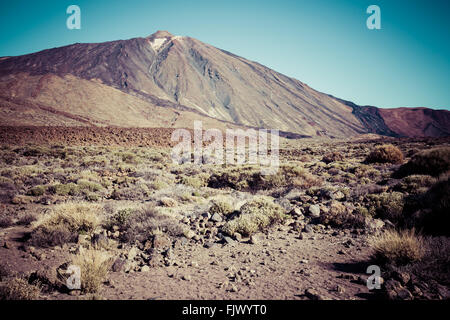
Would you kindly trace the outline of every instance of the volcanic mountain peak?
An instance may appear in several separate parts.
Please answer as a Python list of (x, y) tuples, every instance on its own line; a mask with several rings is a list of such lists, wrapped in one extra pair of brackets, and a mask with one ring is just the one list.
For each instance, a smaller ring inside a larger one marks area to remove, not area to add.
[[(51, 49), (27, 55), (0, 59), (0, 123), (31, 123), (39, 116), (44, 124), (50, 110), (59, 117), (62, 113), (74, 121), (81, 117), (102, 123), (130, 127), (147, 125), (135, 119), (150, 117), (155, 112), (161, 115), (177, 114), (168, 120), (168, 127), (188, 123), (181, 119), (199, 117), (217, 125), (219, 120), (222, 124), (263, 128), (273, 128), (306, 136), (346, 137), (372, 132), (383, 135), (404, 136), (430, 135), (437, 136), (450, 135), (450, 112), (425, 109), (420, 112), (403, 110), (391, 112), (368, 106), (365, 107), (318, 92), (299, 81), (281, 74), (262, 65), (217, 48), (190, 37), (175, 36), (167, 31), (159, 31), (147, 37), (101, 43), (86, 43)], [(105, 112), (109, 107), (115, 116), (121, 114), (120, 119), (112, 118)], [(74, 86), (83, 94), (72, 98)], [(35, 111), (32, 118), (24, 112), (31, 108)], [(132, 112), (141, 113), (140, 117)]]
[(150, 41), (150, 43), (152, 48), (156, 51), (158, 51), (161, 47), (167, 43), (172, 40), (182, 38), (179, 36), (175, 36), (169, 32), (167, 31), (162, 30), (158, 30), (158, 31), (146, 38)]
[(151, 40), (157, 39), (168, 38), (173, 38), (174, 36), (174, 35), (167, 31), (163, 30), (159, 30), (149, 36), (147, 38)]

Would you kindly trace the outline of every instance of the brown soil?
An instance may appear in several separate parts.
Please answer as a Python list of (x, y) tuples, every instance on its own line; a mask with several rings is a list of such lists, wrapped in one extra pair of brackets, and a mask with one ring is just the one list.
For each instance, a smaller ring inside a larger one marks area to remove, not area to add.
[[(310, 299), (304, 294), (306, 289), (313, 288), (323, 299), (366, 299), (370, 295), (364, 281), (367, 265), (360, 261), (367, 261), (368, 251), (361, 236), (347, 234), (331, 235), (332, 231), (304, 234), (304, 239), (299, 239), (297, 235), (289, 232), (287, 226), (282, 226), (275, 230), (271, 230), (268, 237), (257, 244), (251, 244), (246, 241), (226, 245), (217, 244), (209, 249), (192, 240), (183, 245), (175, 246), (173, 260), (178, 261), (177, 265), (167, 266), (155, 266), (147, 272), (111, 272), (108, 280), (101, 290), (102, 297), (109, 299), (289, 299)], [(22, 239), (29, 229), (21, 227), (12, 227), (1, 231), (0, 238), (2, 245), (6, 242), (8, 247), (0, 247), (0, 261), (7, 261), (12, 271), (28, 274), (37, 270), (54, 270), (67, 260), (67, 248), (39, 249), (34, 253), (23, 247)], [(49, 294), (44, 294), (44, 299), (78, 299), (75, 296), (54, 292)], [(243, 280), (237, 280), (232, 276), (241, 273)], [(39, 260), (41, 254), (45, 254), (45, 258)]]

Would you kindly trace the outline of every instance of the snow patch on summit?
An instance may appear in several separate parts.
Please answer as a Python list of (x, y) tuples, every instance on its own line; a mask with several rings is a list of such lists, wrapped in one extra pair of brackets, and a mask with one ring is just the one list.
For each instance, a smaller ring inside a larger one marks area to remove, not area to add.
[(156, 51), (157, 51), (165, 44), (170, 41), (175, 40), (180, 40), (184, 37), (180, 36), (164, 36), (166, 37), (156, 38), (155, 38), (149, 41), (152, 48)]
[(158, 50), (167, 40), (167, 38), (156, 38), (151, 41), (150, 42), (151, 45), (154, 50)]

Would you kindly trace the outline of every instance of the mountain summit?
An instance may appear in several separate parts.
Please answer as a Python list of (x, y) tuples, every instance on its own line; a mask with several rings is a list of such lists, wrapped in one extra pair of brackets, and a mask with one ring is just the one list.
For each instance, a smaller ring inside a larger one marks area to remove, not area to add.
[[(211, 126), (242, 126), (262, 128), (273, 128), (306, 136), (347, 137), (370, 132), (394, 136), (408, 136), (427, 135), (438, 136), (450, 134), (450, 112), (418, 109), (387, 111), (373, 107), (362, 107), (317, 91), (297, 80), (286, 76), (257, 63), (189, 37), (174, 36), (167, 31), (158, 31), (148, 37), (100, 43), (75, 44), (22, 56), (0, 58), (0, 123), (17, 125), (24, 124), (52, 125), (61, 121), (65, 124), (136, 126), (190, 126), (190, 121), (197, 118), (202, 119)], [(419, 121), (415, 122), (411, 114), (421, 115)], [(395, 117), (396, 121), (390, 121), (389, 116)]]

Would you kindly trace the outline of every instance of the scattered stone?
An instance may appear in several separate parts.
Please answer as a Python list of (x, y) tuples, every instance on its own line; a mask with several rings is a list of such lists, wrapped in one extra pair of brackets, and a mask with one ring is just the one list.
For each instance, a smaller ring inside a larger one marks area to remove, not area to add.
[(182, 280), (189, 281), (191, 281), (191, 279), (190, 275), (183, 275), (182, 278)]
[(216, 244), (216, 243), (209, 241), (210, 242), (206, 242), (204, 245), (204, 247), (209, 249), (215, 246)]
[(366, 230), (370, 233), (375, 234), (373, 233), (378, 233), (385, 227), (385, 223), (382, 220), (378, 219), (374, 219), (366, 216), (365, 221)]
[(334, 289), (334, 291), (341, 294), (345, 292), (345, 288), (339, 285), (337, 285)]
[(397, 280), (399, 280), (402, 285), (406, 285), (410, 280), (411, 278), (409, 274), (405, 272), (395, 272), (393, 275), (393, 277)]
[(124, 266), (126, 261), (120, 258), (117, 258), (114, 262), (112, 266), (112, 271), (115, 272), (121, 272)]
[(3, 248), (8, 249), (10, 248), (9, 244), (5, 241), (3, 245)]
[(345, 197), (344, 193), (340, 191), (335, 191), (337, 192), (330, 192), (329, 194), (329, 198), (333, 200), (341, 200), (345, 198)]
[(312, 198), (311, 196), (307, 195), (301, 195), (298, 197), (301, 202), (306, 203), (310, 202)]
[(357, 276), (350, 274), (341, 274), (337, 277), (340, 278), (345, 279), (353, 281), (357, 281), (358, 277), (357, 279)]
[(303, 211), (301, 208), (298, 207), (294, 208), (294, 209), (290, 211), (290, 215), (291, 215), (298, 218), (302, 219), (304, 218)]
[(305, 296), (312, 300), (326, 300), (324, 296), (320, 295), (315, 289), (311, 288), (310, 288), (306, 290), (305, 291)]
[(403, 288), (397, 291), (397, 298), (401, 300), (412, 300), (413, 298), (413, 296), (410, 291), (405, 288)]
[(144, 265), (141, 269), (141, 272), (149, 272), (150, 271), (150, 267), (148, 265)]
[(263, 240), (263, 236), (260, 234), (255, 234), (250, 237), (250, 243), (253, 244), (258, 244)]
[(218, 213), (214, 213), (211, 217), (210, 220), (214, 222), (222, 222), (223, 220), (222, 216)]
[(95, 246), (106, 247), (108, 244), (108, 239), (104, 234), (100, 233), (99, 234), (95, 234), (92, 236), (91, 243)]
[(78, 296), (82, 293), (81, 292), (80, 290), (71, 290), (70, 292), (69, 290), (69, 295), (74, 296)]
[(196, 235), (196, 233), (192, 230), (188, 229), (190, 230), (187, 230), (184, 234), (184, 235), (187, 239), (191, 239), (195, 237)]
[(223, 239), (224, 243), (229, 245), (234, 244), (235, 241), (230, 237), (226, 236), (224, 236)]
[(232, 292), (238, 292), (238, 289), (233, 283), (230, 287), (229, 291)]
[[(55, 290), (61, 289), (61, 282), (58, 278), (58, 273), (57, 268), (44, 268), (34, 272), (30, 274), (28, 280), (30, 284), (36, 284), (40, 286), (43, 292), (49, 293)], [(64, 270), (68, 267), (64, 266)], [(65, 273), (66, 272), (60, 272)]]
[(163, 235), (156, 235), (153, 237), (153, 241), (152, 244), (154, 249), (161, 250), (167, 250), (171, 245), (171, 241), (167, 236)]
[(235, 232), (234, 235), (235, 240), (239, 242), (243, 241), (242, 240), (242, 235), (239, 233)]
[(168, 259), (172, 259), (174, 255), (173, 256), (173, 252), (172, 248), (167, 249), (164, 253), (164, 256)]
[(310, 261), (306, 259), (302, 259), (301, 262), (303, 264), (308, 264), (309, 262)]
[(310, 217), (315, 218), (319, 218), (320, 216), (320, 209), (319, 205), (310, 205), (309, 209), (309, 213)]
[(411, 289), (413, 295), (419, 297), (423, 296), (423, 292), (422, 291), (418, 286), (414, 285), (412, 289), (412, 291)]
[(209, 220), (211, 218), (211, 214), (209, 212), (205, 212), (200, 215), (207, 220)]
[(350, 246), (355, 245), (353, 241), (350, 239), (348, 239), (348, 240), (343, 243), (343, 244), (346, 248), (350, 248)]
[(137, 247), (133, 247), (129, 250), (128, 255), (128, 260), (132, 260), (137, 256), (138, 252), (138, 248)]
[(38, 252), (34, 254), (34, 256), (37, 260), (41, 261), (46, 259), (46, 257), (47, 257), (45, 253), (39, 252)]
[(190, 221), (188, 217), (183, 217), (181, 220), (182, 223), (186, 224), (190, 223)]

